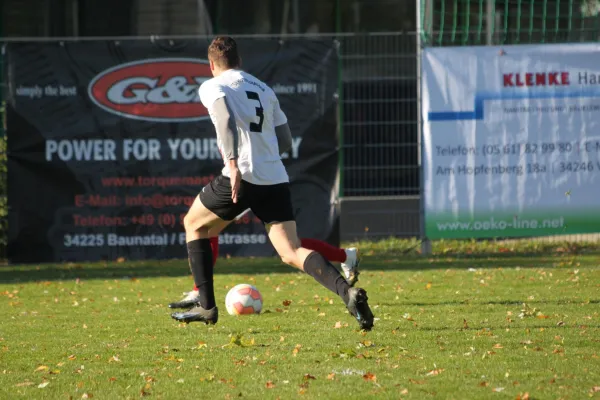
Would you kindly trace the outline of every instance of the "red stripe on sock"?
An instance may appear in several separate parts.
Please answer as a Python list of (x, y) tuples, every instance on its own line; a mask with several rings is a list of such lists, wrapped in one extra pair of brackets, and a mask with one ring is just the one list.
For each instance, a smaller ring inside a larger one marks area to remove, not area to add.
[(315, 251), (319, 253), (328, 260), (334, 262), (342, 262), (342, 263), (346, 261), (346, 254), (344, 249), (338, 248), (331, 245), (325, 242), (319, 240), (313, 239), (301, 239), (301, 243), (302, 247)]

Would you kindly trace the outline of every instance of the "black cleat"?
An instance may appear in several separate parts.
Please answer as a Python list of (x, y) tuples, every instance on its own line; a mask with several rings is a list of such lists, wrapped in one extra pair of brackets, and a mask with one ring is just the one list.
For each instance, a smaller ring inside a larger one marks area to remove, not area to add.
[(352, 287), (348, 291), (348, 296), (349, 300), (347, 306), (349, 311), (357, 320), (361, 329), (368, 331), (371, 330), (374, 324), (374, 316), (367, 302), (368, 298), (365, 289)]
[(183, 299), (177, 302), (170, 303), (167, 307), (174, 309), (189, 309), (195, 306), (200, 300), (198, 291), (189, 291)]
[(198, 304), (196, 304), (195, 307), (188, 311), (184, 312), (178, 312), (171, 315), (172, 318), (178, 321), (187, 323), (194, 322), (203, 322), (206, 324), (216, 324), (218, 320), (218, 308), (214, 307), (211, 309), (207, 310), (202, 307)]

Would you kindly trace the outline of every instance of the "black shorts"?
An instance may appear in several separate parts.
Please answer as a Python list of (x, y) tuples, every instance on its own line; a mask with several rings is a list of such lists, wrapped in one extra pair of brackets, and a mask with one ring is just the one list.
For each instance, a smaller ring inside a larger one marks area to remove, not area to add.
[(230, 178), (220, 175), (205, 186), (199, 194), (202, 204), (208, 209), (225, 221), (230, 221), (249, 208), (263, 223), (268, 224), (278, 222), (295, 221), (291, 200), (291, 196), (288, 183), (284, 183), (272, 185), (257, 185), (241, 180), (237, 203), (232, 203)]

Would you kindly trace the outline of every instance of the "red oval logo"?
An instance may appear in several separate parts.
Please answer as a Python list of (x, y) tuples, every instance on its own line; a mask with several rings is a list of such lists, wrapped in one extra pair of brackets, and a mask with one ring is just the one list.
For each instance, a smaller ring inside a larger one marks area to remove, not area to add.
[(158, 122), (185, 122), (202, 120), (209, 118), (207, 109), (201, 104), (198, 93), (198, 89), (201, 84), (212, 77), (208, 61), (199, 59), (185, 58), (167, 58), (163, 59), (146, 59), (119, 65), (108, 69), (97, 75), (90, 83), (88, 87), (88, 94), (94, 103), (108, 112), (127, 118)]

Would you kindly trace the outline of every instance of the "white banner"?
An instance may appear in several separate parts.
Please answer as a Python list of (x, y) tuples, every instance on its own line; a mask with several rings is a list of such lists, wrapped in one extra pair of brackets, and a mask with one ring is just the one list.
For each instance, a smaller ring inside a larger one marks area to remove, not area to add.
[(600, 232), (600, 44), (564, 44), (491, 47), (429, 48), (423, 50), (422, 69), (423, 88), (422, 95), (424, 138), (424, 183), (426, 234), (429, 238), (478, 238), (532, 236)]

